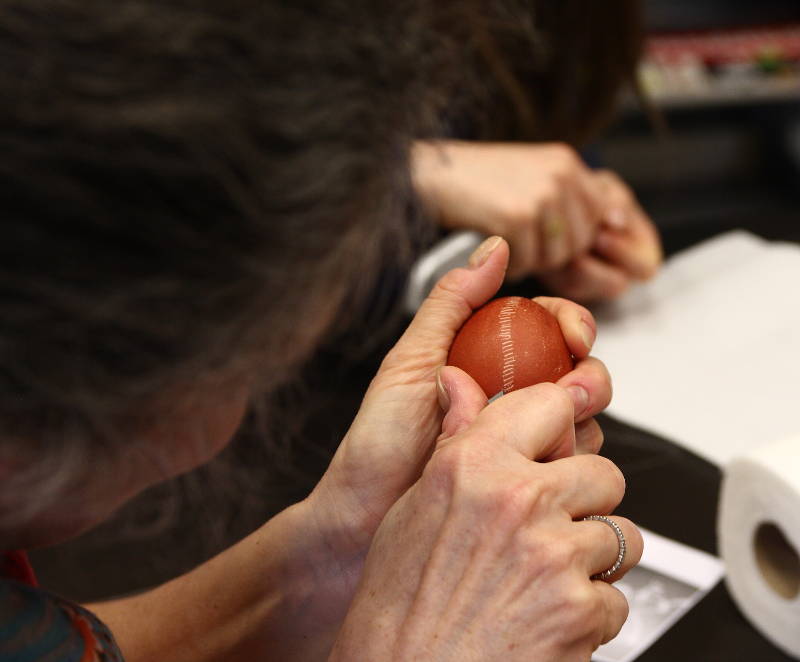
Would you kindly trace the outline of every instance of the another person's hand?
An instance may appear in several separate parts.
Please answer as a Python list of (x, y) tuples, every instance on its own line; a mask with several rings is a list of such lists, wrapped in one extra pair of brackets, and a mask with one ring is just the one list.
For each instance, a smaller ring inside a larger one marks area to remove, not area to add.
[(445, 228), (474, 230), (487, 235), (505, 236), (512, 248), (508, 276), (515, 279), (563, 267), (572, 259), (587, 252), (594, 241), (604, 208), (603, 186), (573, 149), (561, 143), (526, 144), (520, 143), (487, 143), (443, 140), (417, 143), (411, 153), (415, 188), (428, 212)]
[(590, 252), (577, 256), (563, 268), (538, 274), (539, 279), (558, 295), (581, 301), (590, 301), (616, 298), (627, 290), (633, 282), (648, 280), (656, 274), (663, 260), (663, 255), (658, 231), (650, 218), (642, 209), (629, 187), (613, 172), (599, 169), (594, 175), (604, 197), (603, 221), (599, 227)]
[(590, 171), (573, 149), (561, 143), (530, 144), (436, 141), (416, 143), (413, 153), (414, 179), (416, 189), (429, 212), (444, 228), (472, 230), (507, 237), (511, 247), (511, 260), (508, 275), (511, 280), (533, 275), (540, 279), (556, 295), (585, 302), (616, 298), (636, 282), (653, 277), (663, 260), (657, 228), (640, 206), (629, 187), (613, 172), (606, 170)]
[[(474, 255), (469, 268), (450, 271), (428, 297), (402, 338), (387, 356), (366, 395), (361, 408), (323, 479), (304, 503), (323, 535), (327, 557), (316, 560), (320, 580), (330, 591), (322, 617), (332, 624), (344, 617), (376, 530), (391, 507), (419, 478), (441, 431), (443, 414), (437, 397), (437, 372), (445, 363), (454, 335), (472, 312), (493, 296), (502, 283), (508, 258), (508, 244), (497, 237), (488, 239)], [(597, 452), (602, 442), (602, 433), (592, 417), (607, 406), (611, 396), (610, 378), (602, 363), (588, 356), (596, 332), (592, 315), (579, 305), (559, 299), (539, 298), (539, 302), (556, 315), (571, 351), (579, 361), (574, 370), (563, 377), (555, 388), (573, 402), (571, 418), (576, 425), (576, 447), (579, 452)], [(486, 406), (485, 394), (479, 406)]]
[[(330, 659), (335, 660), (528, 661), (551, 662), (588, 661), (595, 648), (617, 635), (627, 616), (628, 606), (623, 594), (607, 582), (591, 578), (614, 565), (620, 547), (614, 531), (604, 522), (582, 521), (585, 516), (611, 513), (624, 495), (624, 479), (612, 462), (595, 455), (572, 455), (575, 442), (573, 402), (562, 389), (546, 383), (509, 394), (485, 408), (481, 390), (463, 371), (447, 367), (440, 376), (447, 389), (443, 404), (448, 410), (438, 442), (421, 478), (388, 513), (375, 536), (357, 592)], [(643, 547), (640, 533), (628, 520), (614, 518), (627, 540), (626, 560), (610, 579), (618, 579), (638, 561)]]

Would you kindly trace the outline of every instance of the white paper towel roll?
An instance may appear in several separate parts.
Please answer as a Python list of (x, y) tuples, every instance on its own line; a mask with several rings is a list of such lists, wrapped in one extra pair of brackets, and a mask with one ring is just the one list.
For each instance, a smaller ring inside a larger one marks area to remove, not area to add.
[(800, 436), (762, 447), (731, 461), (726, 470), (721, 493), (718, 523), (719, 551), (726, 566), (728, 587), (734, 599), (747, 618), (769, 639), (788, 654), (800, 659), (800, 517)]

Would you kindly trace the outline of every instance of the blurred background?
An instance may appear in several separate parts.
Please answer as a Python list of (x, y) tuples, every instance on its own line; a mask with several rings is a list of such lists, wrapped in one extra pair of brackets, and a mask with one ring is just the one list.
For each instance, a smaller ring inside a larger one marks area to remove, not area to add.
[(661, 230), (667, 253), (728, 228), (745, 227), (765, 236), (800, 239), (800, 11), (800, 3), (791, 0), (645, 0), (647, 38), (639, 82), (660, 119), (655, 136), (649, 116), (632, 96), (624, 101), (614, 126), (594, 148), (594, 156), (605, 166), (617, 171), (634, 189)]

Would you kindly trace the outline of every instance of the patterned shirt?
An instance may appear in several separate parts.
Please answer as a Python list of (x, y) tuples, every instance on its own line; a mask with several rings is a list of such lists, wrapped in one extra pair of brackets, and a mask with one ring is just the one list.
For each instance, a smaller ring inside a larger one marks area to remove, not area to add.
[(110, 632), (91, 612), (37, 587), (34, 575), (23, 552), (0, 554), (0, 662), (124, 662), (121, 654)]

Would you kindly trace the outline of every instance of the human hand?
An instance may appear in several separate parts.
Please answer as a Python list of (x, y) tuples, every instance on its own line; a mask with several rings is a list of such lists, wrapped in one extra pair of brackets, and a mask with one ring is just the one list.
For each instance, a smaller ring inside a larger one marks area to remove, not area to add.
[(560, 143), (529, 144), (444, 141), (418, 142), (411, 153), (415, 187), (428, 211), (444, 228), (474, 230), (484, 234), (505, 236), (511, 246), (511, 259), (507, 277), (514, 279), (564, 267), (572, 258), (586, 253), (594, 241), (604, 208), (602, 185), (572, 148)]
[(604, 197), (603, 221), (599, 227), (590, 252), (577, 256), (563, 268), (539, 274), (540, 280), (556, 294), (580, 301), (590, 301), (616, 298), (626, 291), (633, 282), (648, 280), (656, 274), (663, 260), (663, 255), (658, 231), (652, 221), (639, 205), (632, 191), (615, 173), (607, 170), (598, 170), (593, 174)]
[[(605, 523), (581, 520), (588, 515), (610, 513), (623, 497), (625, 479), (609, 460), (593, 455), (571, 455), (575, 443), (573, 403), (564, 390), (547, 383), (509, 393), (487, 407), (479, 387), (462, 371), (448, 366), (441, 373), (447, 410), (441, 435), (421, 478), (390, 510), (375, 535), (360, 584), (329, 660), (334, 661), (361, 659), (455, 661), (587, 661), (597, 646), (615, 637), (627, 617), (627, 603), (622, 593), (606, 582), (591, 578), (614, 564), (619, 548), (616, 536)], [(610, 579), (618, 579), (641, 558), (642, 538), (631, 522), (615, 516), (628, 544), (624, 564)]]
[(592, 174), (600, 185), (605, 201), (604, 221), (592, 247), (595, 252), (611, 264), (618, 265), (632, 278), (638, 280), (647, 280), (656, 274), (663, 260), (663, 254), (658, 232), (653, 222), (639, 204), (632, 190), (617, 174), (610, 170), (600, 169)]
[[(318, 591), (327, 595), (324, 619), (339, 626), (353, 594), (375, 531), (392, 505), (417, 481), (441, 430), (443, 415), (437, 399), (437, 371), (445, 364), (452, 340), (465, 320), (500, 288), (508, 259), (508, 243), (496, 237), (488, 239), (474, 254), (469, 268), (453, 270), (443, 277), (423, 304), (410, 326), (383, 362), (366, 395), (361, 408), (322, 480), (304, 503), (324, 541), (324, 553), (313, 559), (315, 573), (325, 586)], [(576, 304), (558, 299), (541, 298), (536, 300), (556, 315), (569, 348), (578, 361), (575, 369), (560, 379), (559, 386), (573, 399), (578, 451), (596, 452), (602, 441), (602, 434), (592, 417), (607, 406), (611, 396), (610, 378), (602, 363), (588, 356), (596, 332), (592, 314)]]

